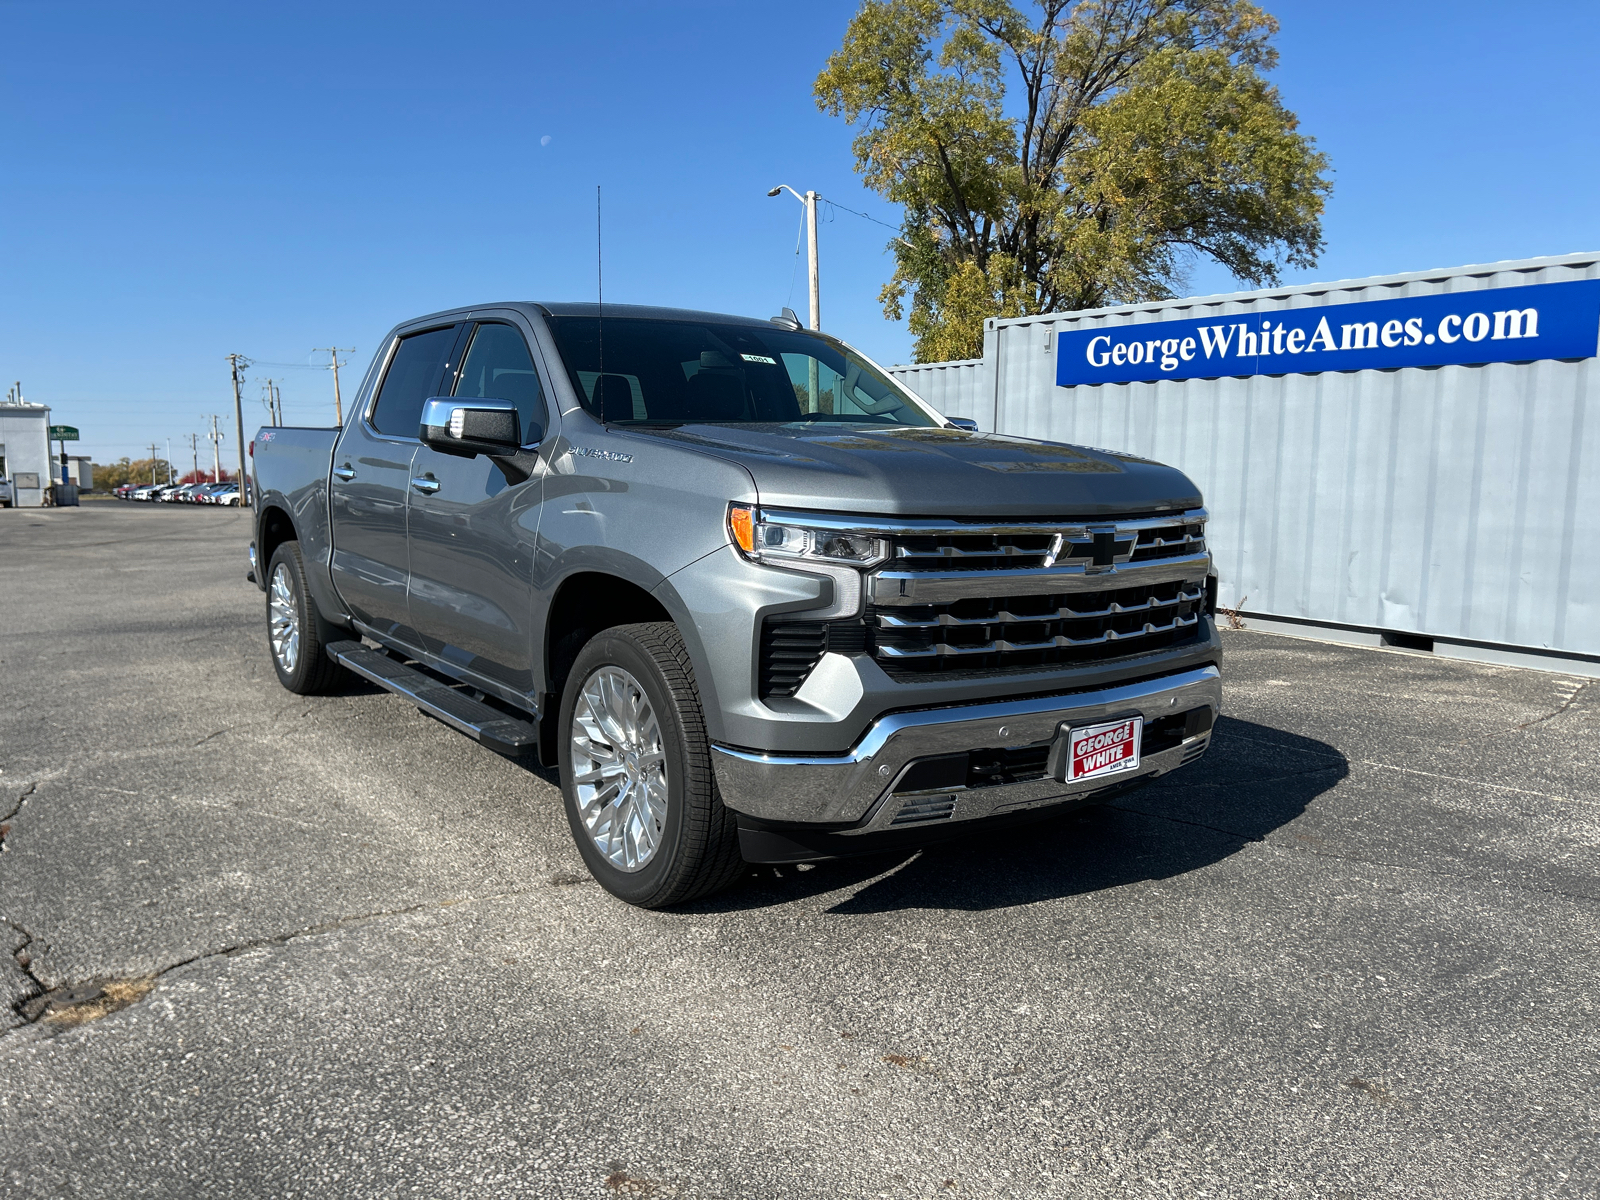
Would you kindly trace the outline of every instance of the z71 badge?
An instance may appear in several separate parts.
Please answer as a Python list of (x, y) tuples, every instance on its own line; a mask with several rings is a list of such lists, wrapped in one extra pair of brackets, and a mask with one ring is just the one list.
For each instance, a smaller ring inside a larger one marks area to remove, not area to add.
[(571, 452), (576, 456), (595, 458), (622, 463), (631, 463), (633, 456), (629, 454), (596, 448), (585, 448), (573, 446)]

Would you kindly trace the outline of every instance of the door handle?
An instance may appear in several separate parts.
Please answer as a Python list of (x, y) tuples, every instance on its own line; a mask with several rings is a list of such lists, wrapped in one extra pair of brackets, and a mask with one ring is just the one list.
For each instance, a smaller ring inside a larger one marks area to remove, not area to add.
[(343, 466), (335, 468), (332, 473), (340, 480), (347, 482), (355, 478), (356, 472), (347, 464)]
[(410, 482), (412, 488), (422, 494), (431, 495), (437, 492), (441, 486), (440, 482), (431, 476), (414, 477)]

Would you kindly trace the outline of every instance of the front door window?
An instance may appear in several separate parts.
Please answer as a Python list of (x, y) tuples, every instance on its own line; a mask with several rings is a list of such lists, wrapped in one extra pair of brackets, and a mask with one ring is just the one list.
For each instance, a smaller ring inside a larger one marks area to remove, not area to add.
[(479, 325), (464, 359), (454, 393), (455, 397), (492, 398), (506, 400), (516, 404), (525, 443), (537, 440), (547, 424), (543, 393), (530, 353), (521, 333), (510, 324), (484, 323)]

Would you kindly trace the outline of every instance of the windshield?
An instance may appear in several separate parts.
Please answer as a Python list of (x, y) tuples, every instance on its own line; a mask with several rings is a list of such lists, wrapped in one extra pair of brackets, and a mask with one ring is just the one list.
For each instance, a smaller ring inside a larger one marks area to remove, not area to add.
[(774, 328), (632, 318), (605, 318), (602, 374), (600, 321), (592, 317), (554, 317), (548, 322), (573, 384), (590, 414), (618, 424), (749, 423), (826, 423), (931, 427), (938, 423), (866, 361), (817, 335)]

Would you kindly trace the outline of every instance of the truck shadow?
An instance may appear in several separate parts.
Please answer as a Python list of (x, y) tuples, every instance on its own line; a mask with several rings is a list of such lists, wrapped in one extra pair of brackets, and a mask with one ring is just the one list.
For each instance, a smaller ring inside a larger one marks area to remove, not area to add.
[(1103, 805), (909, 852), (818, 863), (808, 869), (752, 867), (754, 877), (745, 884), (693, 908), (697, 911), (744, 909), (780, 904), (864, 884), (828, 910), (845, 915), (925, 908), (980, 910), (1028, 904), (1181, 875), (1220, 861), (1293, 820), (1349, 773), (1347, 757), (1326, 743), (1251, 722), (1223, 717), (1216, 726), (1210, 750), (1199, 763)]

